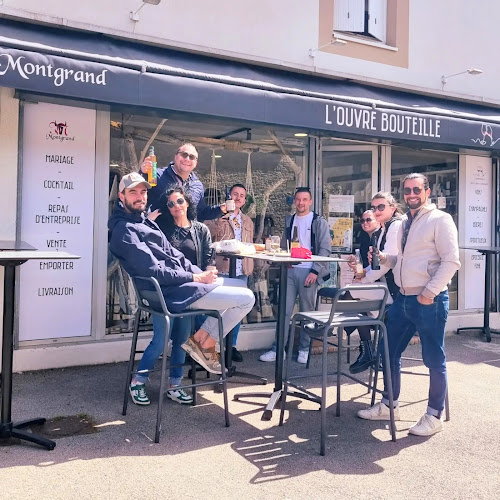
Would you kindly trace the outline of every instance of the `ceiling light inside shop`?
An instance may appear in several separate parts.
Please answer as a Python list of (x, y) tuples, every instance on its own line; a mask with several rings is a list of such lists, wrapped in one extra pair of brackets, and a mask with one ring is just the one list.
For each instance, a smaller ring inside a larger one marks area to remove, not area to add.
[(306, 137), (309, 135), (306, 133), (295, 133), (294, 136), (297, 137)]
[(214, 158), (222, 158), (222, 155), (214, 155)]

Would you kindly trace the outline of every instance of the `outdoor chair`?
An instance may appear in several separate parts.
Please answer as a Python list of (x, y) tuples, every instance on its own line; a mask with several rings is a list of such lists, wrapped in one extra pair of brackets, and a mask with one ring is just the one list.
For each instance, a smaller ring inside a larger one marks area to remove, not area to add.
[[(330, 311), (317, 311), (299, 312), (293, 316), (290, 328), (294, 328), (297, 322), (301, 323), (312, 338), (323, 341), (323, 350), (321, 360), (321, 373), (289, 376), (291, 362), (293, 350), (293, 335), (290, 336), (286, 361), (284, 383), (279, 425), (283, 425), (287, 398), (288, 394), (320, 404), (321, 419), (320, 454), (325, 456), (326, 432), (326, 399), (327, 379), (329, 375), (336, 375), (337, 396), (336, 415), (340, 416), (341, 377), (345, 376), (368, 387), (366, 383), (349, 374), (342, 371), (343, 331), (345, 327), (371, 326), (380, 331), (380, 339), (384, 344), (384, 352), (385, 366), (388, 366), (388, 352), (386, 330), (383, 320), (385, 306), (389, 293), (387, 287), (382, 284), (373, 284), (369, 285), (355, 285), (356, 290), (378, 291), (376, 299), (346, 300), (340, 300), (341, 295), (355, 287), (353, 285), (342, 288), (325, 288), (321, 289), (322, 296), (329, 297), (333, 300)], [(388, 394), (390, 414), (390, 429), (392, 440), (396, 441), (396, 433), (391, 378), (389, 370), (385, 374), (389, 382), (389, 389)], [(318, 396), (295, 382), (316, 377), (321, 377), (321, 395)], [(337, 346), (337, 365), (334, 372), (328, 373), (328, 364), (327, 348), (329, 344)], [(337, 328), (337, 342), (327, 336)], [(289, 391), (290, 387), (295, 389), (294, 393)], [(374, 316), (367, 314), (371, 312)]]
[[(181, 313), (170, 313), (167, 307), (160, 286), (155, 278), (131, 277), (137, 298), (138, 308), (135, 317), (134, 330), (128, 367), (124, 394), (123, 415), (126, 415), (129, 394), (129, 388), (133, 375), (137, 373), (134, 369), (134, 363), (136, 354), (145, 352), (137, 350), (137, 345), (140, 317), (142, 311), (165, 318), (168, 335), (166, 334), (160, 370), (160, 386), (158, 398), (158, 404), (155, 435), (155, 443), (159, 443), (164, 395), (168, 388), (166, 383), (167, 373), (170, 366), (167, 362), (168, 341), (173, 319), (183, 317), (194, 317), (200, 315), (212, 316), (218, 319), (219, 330), (220, 358), (222, 373), (218, 381), (210, 380), (196, 381), (196, 369), (191, 368), (191, 384), (181, 385), (182, 389), (193, 389), (193, 405), (195, 401), (195, 394), (196, 388), (211, 385), (216, 385), (221, 387), (223, 395), (225, 420), (226, 428), (230, 425), (229, 418), (226, 373), (224, 357), (223, 323), (219, 311), (202, 309), (192, 310), (187, 310)], [(150, 371), (159, 371), (155, 369)]]

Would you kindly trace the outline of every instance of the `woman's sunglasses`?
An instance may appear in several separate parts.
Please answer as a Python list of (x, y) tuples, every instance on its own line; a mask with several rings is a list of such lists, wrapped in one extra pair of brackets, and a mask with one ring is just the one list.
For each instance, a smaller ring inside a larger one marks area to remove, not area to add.
[[(418, 187), (413, 187), (413, 193), (416, 195), (420, 195), (423, 190), (422, 188)], [(412, 188), (406, 187), (402, 189), (404, 190), (403, 191), (404, 195), (410, 195), (412, 192)]]
[(371, 222), (374, 220), (371, 218), (361, 218), (360, 220), (362, 224)]
[(173, 208), (176, 204), (181, 205), (182, 205), (186, 202), (185, 201), (183, 198), (179, 198), (175, 201), (177, 202), (172, 201), (168, 201), (167, 204), (166, 204), (168, 208)]
[(377, 211), (376, 210), (380, 211), (384, 211), (386, 207), (391, 206), (389, 205), (384, 204), (380, 204), (375, 206), (370, 206), (370, 210), (373, 212)]
[(182, 151), (177, 153), (178, 154), (184, 159), (188, 158), (192, 161), (197, 160), (198, 157), (196, 155), (187, 153), (187, 152)]

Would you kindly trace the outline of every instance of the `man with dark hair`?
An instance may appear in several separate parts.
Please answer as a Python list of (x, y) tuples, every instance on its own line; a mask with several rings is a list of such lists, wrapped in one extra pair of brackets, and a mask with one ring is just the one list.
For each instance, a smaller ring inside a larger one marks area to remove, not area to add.
[[(246, 203), (246, 187), (242, 184), (234, 184), (230, 190), (231, 199), (235, 201), (235, 208), (233, 212), (224, 217), (206, 222), (214, 242), (229, 239), (235, 239), (247, 243), (252, 243), (254, 234), (254, 225), (252, 220), (246, 215), (242, 213), (241, 209)], [(252, 259), (247, 258), (245, 259), (237, 259), (236, 264), (236, 278), (242, 280), (246, 285), (248, 282), (248, 277), (252, 274), (254, 265)], [(239, 323), (232, 331), (232, 339), (233, 343), (232, 350), (232, 361), (243, 362), (243, 357), (236, 347), (240, 325)], [(229, 276), (229, 258), (217, 257), (216, 262), (217, 269), (222, 276)]]
[[(437, 209), (436, 205), (428, 203), (431, 191), (427, 177), (417, 172), (404, 177), (403, 188), (404, 199), (409, 211), (403, 218), (398, 235), (398, 255), (380, 254), (380, 261), (394, 268), (394, 278), (401, 291), (387, 312), (387, 330), (390, 367), (396, 419), (399, 419), (398, 401), (401, 382), (401, 356), (414, 334), (418, 331), (421, 343), (424, 364), (429, 370), (430, 378), (429, 399), (426, 413), (409, 430), (410, 435), (431, 436), (443, 429), (442, 418), (447, 387), (446, 360), (444, 349), (444, 336), (449, 307), (448, 284), (460, 266), (456, 225), (450, 215)], [(382, 401), (367, 409), (358, 411), (359, 418), (373, 420), (390, 420), (386, 387)]]
[[(286, 217), (284, 231), (281, 241), (281, 247), (285, 249), (289, 247), (295, 227), (296, 227), (300, 246), (311, 250), (312, 255), (329, 256), (331, 251), (331, 238), (327, 221), (321, 216), (311, 210), (313, 202), (311, 191), (308, 187), (298, 187), (295, 193), (294, 202), (297, 213)], [(307, 311), (314, 310), (316, 294), (318, 285), (329, 278), (329, 263), (311, 263), (306, 261), (291, 267), (288, 271), (285, 324), (289, 325), (297, 297), (299, 298), (299, 311)], [(308, 360), (310, 337), (301, 329), (297, 362), (305, 364)], [(271, 350), (261, 355), (259, 359), (265, 362), (273, 362), (276, 358), (276, 343), (274, 343)]]
[[(198, 153), (194, 145), (190, 143), (184, 143), (178, 149), (172, 162), (165, 168), (157, 168), (157, 185), (150, 190), (149, 195), (149, 202), (152, 210), (158, 209), (160, 199), (168, 190), (181, 185), (191, 196), (196, 207), (198, 221), (201, 221), (218, 218), (227, 212), (224, 203), (219, 206), (210, 207), (206, 205), (204, 197), (204, 188), (202, 183), (194, 172), (198, 161)], [(141, 167), (141, 171), (145, 174), (144, 163)]]
[[(191, 309), (211, 309), (221, 311), (224, 336), (252, 309), (255, 299), (252, 293), (235, 280), (225, 280), (217, 279), (217, 270), (203, 271), (186, 259), (182, 253), (172, 247), (155, 222), (145, 217), (149, 184), (136, 172), (123, 176), (119, 186), (119, 197), (120, 201), (108, 222), (110, 234), (110, 250), (118, 259), (130, 276), (153, 277), (157, 279), (161, 288), (168, 310), (177, 313)], [(216, 342), (219, 338), (217, 318), (208, 317), (197, 331), (181, 346), (204, 368), (211, 373), (222, 373), (218, 354), (215, 350)], [(143, 383), (136, 383), (129, 388), (134, 403), (145, 405), (150, 404)]]

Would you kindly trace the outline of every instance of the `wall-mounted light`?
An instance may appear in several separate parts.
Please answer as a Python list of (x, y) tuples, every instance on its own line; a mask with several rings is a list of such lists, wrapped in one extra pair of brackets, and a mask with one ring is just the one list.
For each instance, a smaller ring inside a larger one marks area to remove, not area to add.
[(325, 44), (317, 48), (313, 49), (309, 49), (309, 57), (313, 58), (315, 57), (315, 53), (321, 49), (330, 45), (344, 46), (348, 43), (344, 40), (340, 39), (336, 37), (335, 36), (332, 40)]
[(469, 69), (454, 74), (448, 75), (442, 75), (441, 79), (442, 89), (444, 89), (444, 85), (447, 83), (447, 79), (460, 75), (464, 74), (477, 75), (482, 73), (484, 72), (480, 69), (474, 68), (469, 68)]
[(134, 21), (134, 22), (138, 22), (140, 20), (139, 13), (142, 8), (147, 4), (153, 5), (157, 5), (162, 1), (160, 0), (142, 0), (142, 4), (137, 10), (133, 11), (130, 12), (130, 19)]

